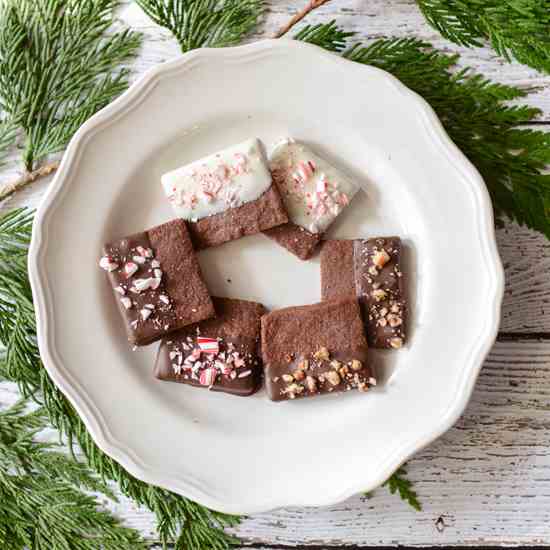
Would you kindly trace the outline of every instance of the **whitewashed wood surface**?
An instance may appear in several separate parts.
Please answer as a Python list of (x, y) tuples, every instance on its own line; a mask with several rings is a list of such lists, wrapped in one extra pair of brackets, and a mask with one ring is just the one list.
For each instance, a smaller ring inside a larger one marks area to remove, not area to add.
[[(423, 505), (423, 512), (415, 512), (382, 487), (368, 499), (358, 496), (339, 505), (321, 509), (284, 509), (246, 519), (235, 532), (246, 546), (266, 550), (301, 547), (322, 549), (343, 546), (359, 548), (375, 545), (550, 545), (550, 276), (550, 242), (534, 232), (510, 224), (498, 232), (499, 249), (505, 266), (507, 281), (500, 336), (485, 364), (469, 407), (458, 424), (443, 437), (409, 462), (408, 469)], [(461, 63), (497, 81), (516, 85), (532, 92), (524, 102), (542, 109), (538, 128), (550, 130), (550, 79), (527, 67), (503, 62), (489, 48), (467, 49), (457, 47), (444, 40), (425, 23), (413, 0), (333, 0), (308, 17), (307, 23), (325, 22), (333, 18), (365, 40), (388, 36), (418, 36), (447, 51), (462, 53)], [(178, 55), (178, 46), (168, 33), (154, 25), (129, 1), (125, 1), (120, 12), (120, 20), (145, 33), (145, 45), (134, 67), (136, 76), (155, 64)], [(122, 497), (120, 502), (109, 506), (130, 526), (137, 527), (152, 543), (156, 540), (153, 515)], [(254, 39), (270, 35), (307, 0), (271, 0), (265, 20)], [(0, 210), (23, 204), (36, 207), (49, 181), (42, 181), (1, 206)], [(0, 384), (0, 407), (16, 401), (17, 393), (14, 384)], [(10, 180), (21, 168), (11, 161), (0, 174), (0, 184)]]

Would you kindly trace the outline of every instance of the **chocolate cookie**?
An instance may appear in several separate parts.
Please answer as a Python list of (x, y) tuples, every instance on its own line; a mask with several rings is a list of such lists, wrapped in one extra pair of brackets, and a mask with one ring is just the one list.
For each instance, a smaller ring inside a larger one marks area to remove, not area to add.
[(177, 382), (242, 396), (250, 395), (258, 389), (261, 383), (262, 369), (259, 355), (260, 339), (260, 317), (267, 311), (260, 303), (233, 299), (212, 297), (217, 317), (188, 327), (163, 339), (157, 357), (154, 370), (155, 377), (162, 380)]
[(306, 260), (313, 254), (319, 243), (323, 234), (351, 201), (359, 187), (345, 175), (304, 145), (291, 139), (287, 139), (276, 146), (270, 158), (270, 167), (274, 183), (279, 190), (289, 217), (289, 223), (264, 232), (269, 237), (301, 259)]
[(214, 316), (214, 308), (200, 270), (185, 223), (181, 220), (175, 220), (140, 233), (106, 244), (99, 264), (106, 272), (127, 331), (128, 339), (131, 343), (140, 346), (148, 344), (171, 332), (190, 324)]
[(339, 296), (356, 296), (361, 306), (369, 346), (379, 348), (400, 348), (406, 340), (406, 302), (404, 296), (404, 279), (400, 264), (401, 252), (401, 240), (397, 237), (379, 237), (367, 240), (331, 240), (324, 242), (321, 251), (321, 283), (323, 300), (329, 300)]
[(263, 231), (287, 222), (288, 218), (277, 188), (273, 186), (271, 177), (262, 147), (258, 139), (251, 139), (162, 175), (162, 184), (166, 194), (177, 216), (187, 221), (195, 248), (200, 249), (219, 245), (225, 242)]
[(290, 307), (275, 311), (262, 317), (262, 349), (266, 386), (269, 398), (274, 401), (278, 401), (335, 392), (342, 392), (354, 389), (366, 391), (377, 382), (367, 361), (367, 345), (358, 303), (356, 298), (344, 298), (306, 306)]

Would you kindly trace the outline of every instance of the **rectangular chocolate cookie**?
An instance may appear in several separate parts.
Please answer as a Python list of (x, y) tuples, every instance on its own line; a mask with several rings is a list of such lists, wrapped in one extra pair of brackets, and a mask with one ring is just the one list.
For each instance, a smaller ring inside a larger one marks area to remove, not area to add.
[(354, 389), (365, 391), (377, 383), (367, 362), (367, 346), (359, 306), (356, 298), (349, 297), (311, 305), (285, 308), (262, 316), (262, 353), (267, 394), (271, 400), (278, 401), (335, 392), (342, 392)]
[(263, 231), (287, 222), (288, 217), (277, 188), (274, 187), (262, 146), (258, 139), (251, 139), (228, 148), (162, 175), (162, 186), (177, 216), (187, 221), (195, 248), (200, 249), (219, 245), (225, 242)]
[(329, 300), (339, 296), (356, 296), (361, 306), (369, 346), (377, 348), (400, 348), (405, 340), (406, 304), (403, 287), (403, 276), (400, 265), (401, 251), (401, 240), (397, 237), (380, 237), (366, 240), (331, 240), (324, 242), (321, 251), (321, 283), (323, 300)]
[(289, 221), (277, 189), (273, 185), (257, 199), (226, 211), (203, 218), (195, 222), (187, 222), (194, 246), (198, 250), (208, 248), (249, 235), (256, 234)]
[(260, 318), (266, 311), (262, 304), (254, 302), (225, 298), (212, 297), (217, 317), (185, 328), (163, 339), (159, 348), (154, 370), (155, 377), (161, 380), (177, 382), (241, 396), (246, 396), (256, 392), (261, 383), (262, 369), (259, 356), (260, 336)]
[(174, 220), (140, 233), (106, 244), (99, 264), (106, 272), (127, 331), (128, 340), (133, 344), (140, 346), (148, 344), (177, 329), (213, 316), (215, 312), (208, 290), (202, 278), (201, 271), (185, 223), (181, 220)]
[(301, 259), (306, 261), (315, 251), (323, 234), (346, 207), (360, 188), (344, 174), (304, 145), (289, 138), (284, 140), (276, 146), (270, 157), (270, 167), (274, 184), (278, 188), (289, 217), (289, 223), (277, 227), (264, 232), (269, 237)]

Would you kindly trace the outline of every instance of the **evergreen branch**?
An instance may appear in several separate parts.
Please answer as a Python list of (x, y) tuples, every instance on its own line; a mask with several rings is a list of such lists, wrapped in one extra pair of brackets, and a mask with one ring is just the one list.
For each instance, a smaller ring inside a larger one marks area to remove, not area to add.
[(140, 7), (155, 23), (168, 29), (178, 41), (183, 53), (200, 47), (221, 47), (233, 45), (240, 41), (256, 27), (264, 10), (264, 0), (136, 0)]
[(123, 527), (110, 513), (98, 509), (97, 498), (85, 493), (81, 489), (102, 493), (110, 498), (115, 498), (111, 490), (82, 463), (78, 462), (55, 450), (56, 445), (35, 442), (34, 435), (47, 426), (47, 416), (42, 408), (25, 415), (25, 402), (20, 402), (6, 410), (0, 411), (0, 546), (9, 550), (22, 550), (29, 547), (38, 550), (63, 549), (95, 550), (99, 548), (132, 550), (145, 547), (136, 530)]
[(41, 166), (33, 171), (24, 173), (22, 176), (4, 185), (0, 190), (0, 202), (6, 199), (13, 194), (27, 186), (44, 177), (46, 177), (54, 173), (59, 166), (59, 162), (55, 161), (56, 162), (50, 162)]
[[(36, 340), (36, 326), (30, 284), (28, 280), (26, 260), (32, 225), (32, 214), (24, 209), (19, 209), (0, 216), (0, 343), (8, 349), (4, 359), (0, 364), (0, 375), (5, 379), (17, 382), (23, 397), (33, 397), (47, 412), (49, 421), (68, 441), (71, 449), (74, 442), (80, 446), (86, 458), (88, 466), (99, 474), (103, 480), (115, 480), (123, 494), (154, 512), (157, 519), (159, 537), (164, 545), (174, 541), (177, 549), (194, 550), (226, 550), (238, 543), (237, 539), (224, 532), (225, 527), (234, 526), (239, 521), (237, 517), (210, 510), (201, 505), (158, 487), (151, 486), (138, 480), (129, 474), (115, 461), (106, 455), (96, 446), (77, 413), (64, 396), (53, 383), (42, 365)], [(1, 262), (1, 258), (10, 258), (9, 262)], [(74, 506), (82, 505), (79, 500)]]
[(339, 28), (334, 20), (326, 24), (320, 24), (312, 26), (308, 25), (302, 28), (293, 38), (316, 45), (330, 51), (336, 52), (340, 52), (346, 47), (347, 41), (350, 37), (354, 36), (355, 32), (347, 32)]
[(128, 70), (120, 67), (134, 57), (141, 42), (141, 35), (127, 30), (106, 34), (113, 22), (113, 9), (118, 5), (118, 0), (3, 0), (0, 4), (0, 106), (24, 132), (25, 146), (23, 159), (27, 171), (32, 172), (37, 162), (61, 150), (82, 122), (117, 96), (128, 85)]
[[(2, 166), (4, 158), (7, 154), (9, 149), (15, 141), (16, 137), (17, 127), (10, 118), (0, 121), (0, 166)], [(0, 196), (0, 201), (2, 200)]]
[(273, 38), (279, 38), (283, 36), (293, 27), (308, 15), (312, 11), (320, 7), (326, 3), (331, 0), (309, 0), (308, 4), (300, 11), (298, 12), (285, 24), (273, 35)]
[(509, 61), (513, 56), (517, 60), (541, 71), (550, 72), (550, 0), (478, 0), (417, 0), (418, 5), (429, 23), (445, 37), (458, 44), (466, 46), (482, 46), (487, 39), (495, 51)]
[(355, 45), (342, 55), (353, 61), (378, 67), (391, 73), (429, 102), (438, 115), (448, 133), (455, 143), (479, 170), (484, 179), (492, 199), (496, 220), (502, 223), (506, 217), (541, 232), (550, 238), (550, 175), (544, 174), (549, 155), (550, 135), (540, 131), (518, 129), (519, 124), (529, 122), (538, 115), (539, 110), (524, 106), (508, 106), (503, 102), (524, 96), (525, 92), (516, 88), (490, 82), (466, 68), (454, 74), (451, 70), (458, 57), (435, 51), (430, 44), (414, 39), (381, 39), (367, 46)]
[(387, 487), (392, 495), (398, 492), (401, 499), (408, 503), (411, 507), (417, 511), (421, 511), (421, 505), (418, 499), (417, 494), (412, 487), (412, 482), (405, 477), (406, 473), (405, 469), (401, 467), (382, 485)]

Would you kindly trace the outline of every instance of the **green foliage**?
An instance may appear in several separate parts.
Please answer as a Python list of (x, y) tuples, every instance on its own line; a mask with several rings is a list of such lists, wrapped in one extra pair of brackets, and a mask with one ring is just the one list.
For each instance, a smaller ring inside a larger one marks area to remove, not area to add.
[[(523, 97), (527, 94), (521, 89), (491, 82), (467, 69), (456, 72), (451, 71), (459, 57), (435, 50), (430, 44), (413, 38), (402, 39), (390, 38), (378, 40), (366, 46), (356, 44), (342, 54), (347, 59), (383, 69), (391, 73), (426, 100), (438, 115), (450, 137), (481, 173), (491, 196), (497, 222), (502, 222), (506, 217), (541, 232), (550, 238), (550, 175), (542, 173), (550, 161), (550, 133), (531, 129), (522, 129), (518, 126), (532, 120), (539, 114), (538, 109), (525, 106), (508, 106), (506, 101)], [(331, 23), (317, 29), (313, 43), (332, 48), (335, 29)]]
[(391, 494), (395, 494), (397, 492), (402, 500), (406, 501), (412, 508), (418, 511), (421, 511), (421, 505), (418, 500), (416, 492), (412, 489), (412, 482), (405, 477), (406, 473), (405, 468), (399, 468), (382, 486), (387, 486)]
[[(234, 525), (239, 521), (236, 517), (212, 511), (196, 503), (160, 488), (148, 485), (132, 477), (116, 462), (101, 452), (91, 438), (78, 414), (49, 378), (41, 363), (36, 340), (36, 326), (26, 263), (27, 252), (31, 234), (32, 212), (18, 208), (0, 217), (0, 345), (7, 347), (7, 352), (0, 366), (0, 376), (17, 383), (24, 397), (32, 397), (43, 406), (52, 425), (66, 437), (71, 448), (74, 443), (78, 443), (86, 458), (89, 467), (100, 475), (102, 479), (116, 481), (122, 493), (155, 513), (158, 523), (158, 533), (163, 545), (175, 541), (175, 548), (183, 550), (225, 550), (237, 543), (236, 539), (223, 531), (224, 527)], [(73, 510), (68, 507), (61, 507), (58, 512), (59, 520), (70, 522), (70, 517), (64, 518), (65, 513), (87, 513), (87, 501), (77, 498), (74, 493), (64, 493), (67, 499), (74, 497)], [(26, 490), (33, 491), (39, 487), (26, 484)], [(65, 546), (70, 549), (79, 546)], [(14, 506), (14, 514), (19, 513)]]
[(309, 25), (305, 26), (295, 35), (295, 39), (310, 43), (322, 47), (327, 50), (335, 52), (340, 52), (346, 47), (347, 41), (350, 37), (354, 36), (355, 32), (346, 32), (336, 25), (336, 22), (333, 20), (326, 24)]
[(264, 0), (136, 0), (146, 14), (156, 23), (168, 29), (178, 41), (183, 52), (202, 47), (220, 47), (232, 45), (237, 43), (256, 27), (264, 10)]
[(16, 125), (23, 130), (25, 142), (23, 158), (27, 170), (32, 170), (36, 162), (51, 154), (61, 150), (83, 122), (124, 90), (128, 83), (128, 70), (120, 67), (135, 55), (142, 39), (139, 35), (127, 30), (106, 33), (113, 23), (112, 11), (119, 1), (115, 0), (3, 0), (0, 4), (0, 110), (8, 114)]
[(11, 120), (6, 119), (0, 121), (0, 167), (2, 166), (3, 162), (2, 162), (8, 151), (15, 141), (16, 137), (16, 127)]
[(145, 547), (135, 529), (123, 528), (110, 513), (98, 509), (97, 498), (86, 493), (82, 490), (102, 493), (110, 498), (115, 498), (108, 486), (92, 473), (87, 466), (55, 450), (56, 445), (35, 442), (35, 434), (47, 426), (47, 416), (42, 408), (25, 414), (25, 403), (21, 402), (0, 413), (0, 546), (7, 550), (20, 550), (31, 548), (38, 550), (67, 549), (94, 550), (98, 549), (133, 550)]
[(445, 37), (460, 45), (469, 46), (482, 46), (485, 40), (489, 40), (496, 52), (509, 60), (514, 57), (519, 61), (542, 71), (550, 72), (550, 0), (417, 0), (418, 5), (429, 23)]

